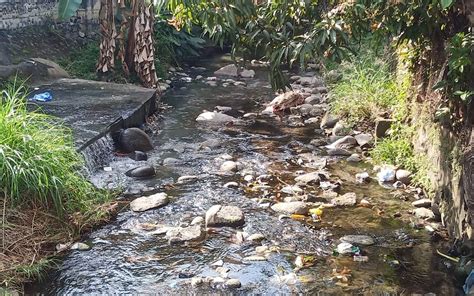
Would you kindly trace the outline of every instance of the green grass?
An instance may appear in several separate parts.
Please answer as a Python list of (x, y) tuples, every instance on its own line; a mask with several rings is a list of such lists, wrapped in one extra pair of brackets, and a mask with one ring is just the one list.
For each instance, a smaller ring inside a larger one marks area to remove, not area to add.
[(3, 89), (0, 104), (0, 191), (6, 195), (8, 206), (16, 206), (26, 203), (35, 203), (53, 211), (56, 215), (61, 216), (66, 213), (85, 212), (91, 209), (92, 205), (105, 201), (107, 197), (96, 189), (78, 172), (82, 164), (82, 157), (74, 148), (71, 130), (63, 125), (57, 118), (37, 112), (28, 112), (27, 107), (25, 87), (15, 83)]
[(331, 109), (340, 116), (350, 123), (355, 124), (367, 120), (373, 120), (379, 116), (392, 113), (405, 104), (407, 96), (409, 81), (404, 76), (398, 77), (389, 70), (388, 62), (383, 60), (374, 53), (368, 52), (352, 58), (351, 62), (346, 62), (341, 65), (339, 70), (342, 74), (342, 79), (338, 82), (330, 86), (331, 90)]
[(96, 67), (100, 51), (98, 42), (92, 42), (78, 49), (73, 52), (66, 58), (59, 60), (58, 63), (72, 76), (79, 78), (90, 80), (97, 80), (97, 76)]

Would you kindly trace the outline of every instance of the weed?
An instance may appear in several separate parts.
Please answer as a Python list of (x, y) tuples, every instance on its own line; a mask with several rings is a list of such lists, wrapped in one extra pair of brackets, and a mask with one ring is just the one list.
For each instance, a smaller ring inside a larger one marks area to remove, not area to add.
[(66, 127), (56, 118), (37, 112), (28, 112), (27, 107), (26, 92), (23, 86), (14, 83), (2, 91), (2, 95), (0, 107), (0, 166), (0, 192), (3, 191), (9, 199), (8, 204), (15, 206), (25, 203), (32, 202), (54, 210), (56, 215), (81, 211), (87, 211), (94, 204), (105, 200), (106, 196), (99, 192), (82, 176), (77, 172), (82, 164), (82, 157), (74, 149), (71, 130)]
[(97, 75), (96, 66), (100, 51), (98, 43), (94, 42), (86, 45), (80, 48), (73, 52), (67, 57), (58, 61), (59, 64), (71, 75), (75, 77), (84, 79), (93, 80), (97, 80)]

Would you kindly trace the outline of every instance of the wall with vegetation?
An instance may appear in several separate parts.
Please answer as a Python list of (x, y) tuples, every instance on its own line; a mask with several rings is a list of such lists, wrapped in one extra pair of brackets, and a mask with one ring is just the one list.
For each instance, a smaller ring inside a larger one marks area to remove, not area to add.
[[(0, 0), (0, 30), (5, 30), (22, 28), (32, 26), (36, 26), (56, 21), (58, 13), (58, 0)], [(72, 18), (71, 23), (78, 22), (86, 23), (87, 22), (93, 22), (97, 19), (100, 1), (89, 0), (84, 2), (81, 8), (77, 12), (76, 16)]]

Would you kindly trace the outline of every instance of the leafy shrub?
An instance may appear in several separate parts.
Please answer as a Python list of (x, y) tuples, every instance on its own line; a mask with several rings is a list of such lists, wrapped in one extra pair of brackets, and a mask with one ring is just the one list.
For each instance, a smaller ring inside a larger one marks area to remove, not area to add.
[(86, 45), (78, 49), (72, 53), (68, 57), (58, 61), (61, 66), (71, 75), (75, 77), (84, 79), (93, 80), (97, 80), (97, 75), (96, 66), (100, 51), (98, 43), (94, 42)]
[(12, 85), (3, 90), (0, 99), (0, 148), (0, 191), (6, 196), (9, 206), (15, 206), (24, 203), (32, 202), (53, 210), (58, 215), (80, 211), (90, 210), (91, 206), (106, 197), (100, 193), (77, 172), (82, 163), (82, 159), (73, 146), (71, 130), (64, 126), (54, 117), (37, 112), (28, 112), (25, 90), (24, 86)]

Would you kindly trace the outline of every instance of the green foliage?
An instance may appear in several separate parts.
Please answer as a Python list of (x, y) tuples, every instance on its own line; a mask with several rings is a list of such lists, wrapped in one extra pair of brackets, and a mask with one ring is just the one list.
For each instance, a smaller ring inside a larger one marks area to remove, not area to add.
[(383, 114), (392, 113), (403, 107), (406, 103), (407, 99), (409, 84), (408, 78), (403, 76), (398, 77), (390, 71), (388, 63), (372, 52), (368, 52), (357, 56), (352, 57), (350, 62), (344, 62), (340, 67), (342, 74), (342, 80), (330, 86), (331, 90), (331, 109), (340, 116), (345, 118), (352, 123), (357, 123), (367, 120), (372, 121)]
[(24, 203), (34, 203), (53, 210), (57, 216), (78, 211), (85, 212), (90, 210), (93, 205), (108, 198), (99, 192), (77, 172), (82, 164), (82, 159), (73, 146), (71, 131), (55, 118), (38, 112), (28, 112), (27, 107), (25, 88), (21, 85), (12, 84), (2, 91), (0, 110), (0, 169), (0, 191), (6, 195), (8, 204), (14, 206)]
[(71, 53), (68, 57), (58, 61), (59, 64), (71, 75), (75, 77), (84, 79), (93, 80), (97, 80), (97, 75), (96, 66), (100, 51), (98, 43), (92, 42), (82, 47)]
[(199, 56), (200, 50), (202, 49), (205, 42), (202, 38), (194, 36), (193, 34), (187, 31), (179, 31), (174, 27), (168, 24), (167, 21), (159, 19), (155, 21), (154, 31), (155, 37), (155, 64), (157, 71), (157, 75), (162, 78), (166, 76), (166, 66), (170, 64), (179, 64), (180, 61)]
[(50, 258), (42, 258), (42, 259), (32, 264), (25, 265), (21, 265), (16, 267), (16, 272), (20, 274), (23, 277), (32, 280), (39, 280), (43, 279), (47, 270), (51, 270), (53, 268), (57, 267), (57, 263), (54, 259)]

